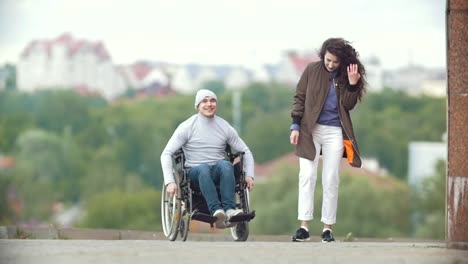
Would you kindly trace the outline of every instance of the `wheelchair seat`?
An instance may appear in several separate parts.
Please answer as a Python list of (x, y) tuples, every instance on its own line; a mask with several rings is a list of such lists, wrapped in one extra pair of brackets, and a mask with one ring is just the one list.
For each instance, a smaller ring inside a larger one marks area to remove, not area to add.
[[(191, 220), (197, 220), (202, 222), (209, 223), (213, 228), (213, 225), (216, 221), (216, 217), (212, 216), (209, 210), (206, 202), (201, 192), (198, 187), (191, 184), (192, 192), (192, 213)], [(230, 218), (229, 222), (234, 223), (245, 221), (249, 221), (255, 217), (255, 210), (250, 212), (245, 212)], [(219, 189), (217, 187), (218, 193), (219, 197)], [(237, 186), (237, 180), (236, 183)]]

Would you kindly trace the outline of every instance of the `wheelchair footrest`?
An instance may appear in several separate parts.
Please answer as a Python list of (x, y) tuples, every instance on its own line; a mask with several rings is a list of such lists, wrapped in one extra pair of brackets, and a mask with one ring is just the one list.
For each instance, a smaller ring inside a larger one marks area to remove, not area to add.
[(242, 213), (237, 215), (230, 218), (229, 221), (230, 222), (234, 223), (235, 222), (240, 222), (249, 221), (255, 217), (255, 211), (252, 211), (248, 213)]
[(198, 212), (194, 212), (191, 217), (192, 220), (195, 220), (203, 222), (212, 224), (216, 222), (217, 218), (211, 215)]

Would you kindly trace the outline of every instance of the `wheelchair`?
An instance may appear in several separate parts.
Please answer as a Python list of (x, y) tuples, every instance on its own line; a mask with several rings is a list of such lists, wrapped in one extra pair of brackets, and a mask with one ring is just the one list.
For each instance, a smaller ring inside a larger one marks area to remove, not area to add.
[[(185, 158), (182, 148), (172, 156), (174, 166), (173, 171), (175, 180), (178, 187), (177, 194), (171, 197), (167, 194), (165, 184), (163, 184), (161, 196), (161, 210), (162, 224), (164, 235), (171, 241), (175, 241), (179, 234), (182, 241), (187, 241), (190, 223), (193, 220), (209, 223), (212, 229), (217, 217), (212, 216), (209, 211), (205, 200), (201, 192), (192, 186), (188, 177), (189, 170), (184, 167), (185, 162)], [(226, 148), (226, 160), (230, 161), (233, 165), (236, 182), (235, 187), (236, 203), (236, 207), (242, 209), (244, 213), (237, 216), (233, 216), (230, 220), (231, 223), (237, 222), (235, 226), (230, 228), (232, 238), (236, 241), (247, 241), (249, 234), (249, 221), (255, 217), (255, 211), (250, 211), (249, 204), (249, 192), (245, 183), (245, 173), (243, 169), (243, 158), (244, 152), (232, 154), (229, 144)]]

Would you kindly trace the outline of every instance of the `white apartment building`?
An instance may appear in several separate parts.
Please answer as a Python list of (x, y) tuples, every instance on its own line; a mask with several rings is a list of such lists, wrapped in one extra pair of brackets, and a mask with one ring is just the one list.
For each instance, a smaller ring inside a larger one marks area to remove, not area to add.
[(102, 42), (90, 42), (86, 40), (79, 40), (74, 38), (69, 34), (63, 34), (55, 39), (49, 40), (38, 40), (30, 42), (20, 56), (17, 66), (17, 86), (19, 91), (31, 92), (39, 90), (68, 89), (74, 89), (87, 90), (93, 92), (97, 92), (107, 99), (111, 99), (123, 93), (127, 86), (113, 63), (107, 50)]

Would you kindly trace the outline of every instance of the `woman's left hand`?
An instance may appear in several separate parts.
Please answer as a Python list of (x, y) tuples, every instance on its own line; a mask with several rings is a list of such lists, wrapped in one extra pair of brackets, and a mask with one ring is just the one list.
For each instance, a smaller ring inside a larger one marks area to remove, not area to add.
[(350, 85), (356, 85), (359, 80), (361, 76), (358, 70), (358, 65), (356, 64), (351, 64), (347, 66), (347, 69), (348, 77)]

